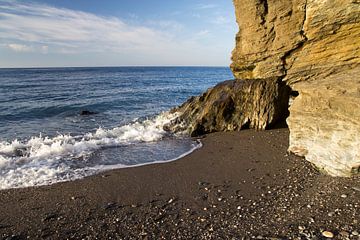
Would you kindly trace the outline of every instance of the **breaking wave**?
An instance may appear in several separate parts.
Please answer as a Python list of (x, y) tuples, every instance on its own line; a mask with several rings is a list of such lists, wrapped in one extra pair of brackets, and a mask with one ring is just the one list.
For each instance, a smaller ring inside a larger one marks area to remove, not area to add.
[[(0, 142), (0, 189), (45, 185), (63, 181), (78, 179), (98, 172), (105, 169), (117, 168), (127, 166), (122, 164), (110, 165), (106, 165), (86, 166), (85, 162), (98, 150), (114, 147), (124, 146), (133, 144), (159, 141), (169, 134), (162, 127), (177, 116), (166, 112), (152, 119), (148, 119), (143, 121), (138, 121), (122, 126), (111, 129), (98, 128), (95, 132), (77, 136), (73, 136), (64, 134), (60, 134), (54, 137), (39, 136), (23, 141), (16, 139), (10, 142), (6, 141)], [(195, 143), (190, 151), (192, 151), (200, 145)], [(78, 162), (82, 162), (81, 166), (80, 168)]]

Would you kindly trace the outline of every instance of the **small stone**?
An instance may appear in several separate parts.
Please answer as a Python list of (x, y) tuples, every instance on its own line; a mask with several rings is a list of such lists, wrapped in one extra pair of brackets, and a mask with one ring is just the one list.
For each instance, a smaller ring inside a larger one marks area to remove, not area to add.
[(359, 232), (355, 230), (354, 232), (353, 230), (351, 234), (354, 236), (359, 236)]
[(240, 210), (241, 208), (241, 206), (238, 206), (237, 209)]
[(346, 194), (342, 194), (341, 197), (342, 198), (347, 198), (347, 195)]
[(75, 200), (76, 199), (73, 195), (71, 198), (71, 200)]
[(298, 226), (298, 229), (301, 231), (305, 230), (305, 227), (303, 226)]
[(328, 231), (323, 231), (322, 234), (324, 237), (329, 238), (333, 238), (334, 236), (334, 234), (332, 232)]
[(339, 231), (339, 235), (344, 237), (348, 237), (350, 234), (349, 233), (345, 231), (341, 231), (340, 233)]
[(333, 212), (329, 212), (328, 215), (330, 217), (334, 216), (335, 213)]

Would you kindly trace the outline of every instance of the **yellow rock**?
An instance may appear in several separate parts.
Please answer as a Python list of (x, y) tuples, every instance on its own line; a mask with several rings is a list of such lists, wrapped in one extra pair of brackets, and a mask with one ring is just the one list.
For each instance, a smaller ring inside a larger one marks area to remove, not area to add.
[(322, 234), (324, 237), (329, 238), (333, 238), (334, 236), (334, 234), (332, 232), (328, 231), (323, 231)]
[(323, 171), (334, 176), (347, 176), (358, 174), (360, 170), (360, 8), (359, 0), (270, 0), (264, 1), (242, 0), (234, 0), (237, 21), (239, 25), (239, 32), (236, 37), (236, 46), (233, 51), (231, 68), (236, 78), (241, 79), (259, 79), (278, 78), (285, 82), (295, 91), (299, 94), (292, 102), (290, 109), (290, 116), (287, 120), (290, 131), (290, 151), (311, 161)]

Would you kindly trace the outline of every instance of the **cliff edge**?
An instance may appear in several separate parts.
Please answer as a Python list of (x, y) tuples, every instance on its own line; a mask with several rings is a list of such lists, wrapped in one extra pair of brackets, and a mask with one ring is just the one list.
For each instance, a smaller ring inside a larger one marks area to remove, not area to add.
[(231, 68), (236, 80), (223, 82), (205, 92), (202, 96), (193, 97), (181, 106), (173, 110), (179, 113), (179, 117), (165, 128), (172, 131), (187, 131), (194, 136), (217, 131), (231, 131), (250, 127), (260, 130), (268, 128), (286, 119), (290, 130), (290, 138), (289, 151), (304, 157), (315, 165), (322, 171), (334, 176), (350, 176), (360, 173), (360, 0), (234, 0), (235, 10), (239, 31), (236, 37), (236, 45), (233, 51)]
[(360, 0), (296, 0), (288, 1), (266, 0), (234, 0), (237, 21), (240, 29), (236, 37), (236, 46), (232, 54), (232, 61), (231, 68), (236, 79), (262, 79), (277, 78), (286, 83), (296, 94), (289, 109), (290, 115), (287, 119), (290, 131), (290, 144), (289, 151), (304, 157), (322, 170), (334, 176), (347, 176), (359, 173), (360, 163)]

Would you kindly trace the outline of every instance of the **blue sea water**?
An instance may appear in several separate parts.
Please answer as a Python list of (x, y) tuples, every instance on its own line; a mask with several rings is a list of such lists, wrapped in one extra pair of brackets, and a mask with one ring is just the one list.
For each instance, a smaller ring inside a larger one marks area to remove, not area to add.
[[(33, 69), (0, 69), (0, 189), (48, 184), (80, 178), (107, 169), (172, 160), (198, 147), (198, 143), (184, 135), (173, 135), (163, 131), (162, 126), (173, 118), (167, 111), (183, 102), (191, 96), (197, 95), (220, 81), (233, 78), (231, 72), (227, 67), (107, 67), (105, 68), (55, 68)], [(89, 115), (81, 115), (81, 110), (97, 113)]]

